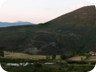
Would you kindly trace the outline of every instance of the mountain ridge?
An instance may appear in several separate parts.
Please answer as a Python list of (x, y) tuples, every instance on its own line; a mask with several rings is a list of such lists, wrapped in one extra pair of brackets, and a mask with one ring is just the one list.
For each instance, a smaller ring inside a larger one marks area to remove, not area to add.
[(5, 27), (14, 26), (27, 25), (32, 25), (34, 23), (28, 22), (18, 21), (16, 22), (0, 22), (0, 27)]

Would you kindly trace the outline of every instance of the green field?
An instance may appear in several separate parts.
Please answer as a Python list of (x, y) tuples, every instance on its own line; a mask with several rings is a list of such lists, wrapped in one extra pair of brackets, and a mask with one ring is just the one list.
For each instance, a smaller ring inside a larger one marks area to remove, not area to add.
[[(2, 67), (7, 71), (10, 72), (86, 72), (91, 71), (94, 67), (94, 65), (88, 64), (63, 64), (59, 63), (52, 65), (46, 65), (39, 63), (37, 63), (33, 65), (29, 65), (25, 67), (22, 66), (18, 67), (9, 67), (3, 64), (2, 63)], [(38, 62), (39, 62), (39, 61), (38, 60)]]
[[(74, 56), (64, 60), (60, 58), (60, 55), (57, 55), (55, 59), (46, 59), (46, 56), (52, 56), (50, 55), (34, 55), (23, 53), (16, 52), (12, 52), (4, 51), (4, 58), (0, 58), (1, 63), (3, 68), (8, 71), (11, 72), (86, 72), (92, 70), (94, 68), (96, 61), (96, 56), (91, 56), (86, 59), (85, 56), (81, 56), (77, 55), (79, 56)], [(6, 66), (7, 63), (22, 63), (22, 62), (26, 63), (26, 62), (30, 63), (34, 63), (34, 65), (32, 65), (30, 64), (24, 67), (24, 66), (15, 67), (13, 66)], [(43, 64), (45, 63), (48, 62), (55, 63), (51, 65), (49, 64)], [(84, 60), (81, 59), (84, 58)]]

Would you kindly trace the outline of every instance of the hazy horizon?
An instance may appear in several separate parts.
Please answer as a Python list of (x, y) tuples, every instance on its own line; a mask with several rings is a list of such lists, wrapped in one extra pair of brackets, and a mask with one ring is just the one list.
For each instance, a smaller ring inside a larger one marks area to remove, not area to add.
[(72, 2), (69, 0), (63, 1), (65, 0), (9, 0), (5, 2), (0, 8), (0, 22), (16, 22), (20, 21), (27, 22), (25, 21), (29, 22), (36, 23), (34, 24), (43, 23), (49, 21), (57, 17), (67, 13), (75, 10), (82, 7), (87, 6), (93, 5), (92, 3), (87, 0), (82, 0), (76, 1), (78, 0), (72, 0)]

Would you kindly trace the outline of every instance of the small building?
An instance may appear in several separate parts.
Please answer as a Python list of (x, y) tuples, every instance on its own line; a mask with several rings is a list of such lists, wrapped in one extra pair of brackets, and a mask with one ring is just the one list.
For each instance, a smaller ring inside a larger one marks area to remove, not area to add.
[(90, 51), (89, 54), (93, 56), (96, 56), (96, 52), (92, 51)]
[(29, 48), (27, 49), (23, 52), (27, 52), (33, 54), (37, 54), (42, 50), (40, 50), (37, 48)]

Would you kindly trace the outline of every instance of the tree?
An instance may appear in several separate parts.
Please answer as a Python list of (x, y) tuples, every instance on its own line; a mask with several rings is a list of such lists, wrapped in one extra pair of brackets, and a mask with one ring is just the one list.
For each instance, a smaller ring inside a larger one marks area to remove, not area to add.
[(4, 47), (0, 47), (0, 56), (3, 57), (4, 57)]
[(52, 55), (52, 58), (53, 60), (56, 59), (56, 55)]
[(48, 56), (47, 54), (46, 59), (49, 60), (50, 58), (49, 54)]
[(61, 55), (60, 58), (63, 60), (67, 58), (65, 55)]

